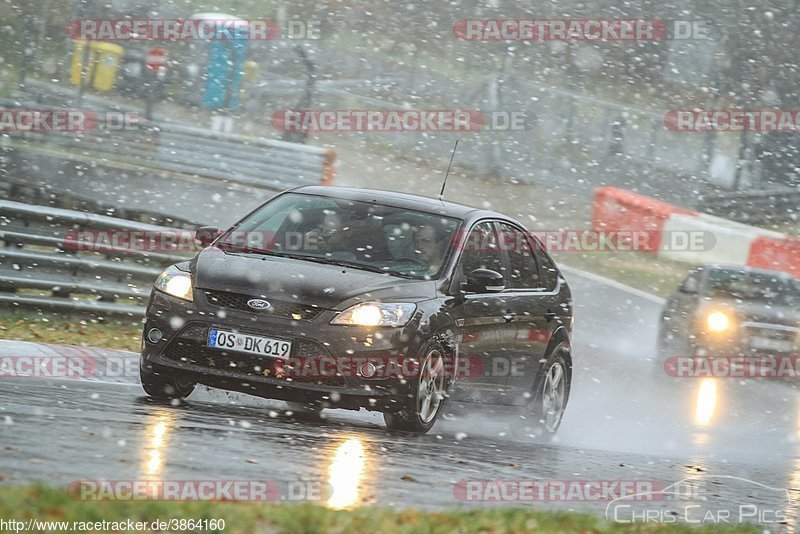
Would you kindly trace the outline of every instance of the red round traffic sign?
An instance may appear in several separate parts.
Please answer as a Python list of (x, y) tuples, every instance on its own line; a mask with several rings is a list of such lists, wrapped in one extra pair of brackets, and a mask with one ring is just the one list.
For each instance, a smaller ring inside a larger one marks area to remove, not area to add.
[(157, 47), (153, 47), (148, 50), (145, 60), (145, 64), (147, 68), (157, 74), (161, 70), (166, 68), (168, 54), (166, 48)]

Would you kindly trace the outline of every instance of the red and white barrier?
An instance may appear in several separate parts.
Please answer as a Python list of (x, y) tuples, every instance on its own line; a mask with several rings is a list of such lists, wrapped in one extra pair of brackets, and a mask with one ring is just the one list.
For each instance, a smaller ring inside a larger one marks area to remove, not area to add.
[(800, 280), (800, 239), (783, 235), (779, 237), (760, 236), (750, 245), (747, 265), (763, 268), (783, 271), (792, 275)]
[(592, 231), (619, 231), (652, 232), (652, 237), (649, 241), (648, 252), (656, 252), (660, 250), (664, 226), (671, 216), (680, 214), (697, 215), (697, 212), (679, 207), (628, 191), (611, 187), (606, 187), (595, 190), (592, 219)]
[[(596, 231), (646, 231), (654, 233), (654, 238), (650, 240), (651, 245), (647, 251), (670, 260), (693, 264), (717, 263), (750, 266), (786, 272), (800, 279), (800, 238), (795, 237), (671, 205), (667, 203), (628, 191), (610, 187), (596, 190), (593, 204), (592, 229)], [(702, 236), (702, 243), (695, 246), (677, 246), (676, 241), (687, 240), (686, 236)]]

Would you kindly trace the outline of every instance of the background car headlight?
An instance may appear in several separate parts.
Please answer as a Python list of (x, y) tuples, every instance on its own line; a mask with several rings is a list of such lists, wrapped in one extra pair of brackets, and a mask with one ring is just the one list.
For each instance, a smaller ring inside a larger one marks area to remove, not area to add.
[(332, 320), (330, 324), (341, 325), (364, 326), (389, 326), (396, 327), (403, 326), (408, 323), (416, 309), (416, 305), (409, 303), (374, 303), (368, 302), (354, 305), (346, 309)]
[(175, 297), (189, 301), (193, 301), (192, 292), (192, 284), (190, 274), (180, 270), (173, 265), (160, 274), (154, 285), (156, 289)]
[(706, 317), (706, 327), (709, 332), (716, 332), (716, 333), (728, 331), (733, 327), (733, 320), (730, 314), (724, 311), (716, 310), (709, 313)]

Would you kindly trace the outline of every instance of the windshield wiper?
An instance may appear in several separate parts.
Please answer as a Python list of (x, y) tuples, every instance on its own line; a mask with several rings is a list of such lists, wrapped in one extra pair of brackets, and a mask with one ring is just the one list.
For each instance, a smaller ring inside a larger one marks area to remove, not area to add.
[(349, 261), (302, 254), (294, 254), (250, 247), (225, 243), (219, 243), (223, 247), (238, 252), (259, 254), (271, 256), (310, 261), (318, 263), (358, 269), (381, 274), (388, 274), (403, 277), (410, 277), (402, 272), (361, 263)]
[(219, 243), (220, 248), (224, 250), (228, 250), (236, 252), (246, 253), (250, 253), (266, 255), (273, 256), (281, 256), (281, 254), (275, 252), (270, 250), (247, 246), (228, 243)]
[(401, 273), (396, 271), (358, 262), (308, 255), (298, 254), (289, 254), (283, 253), (277, 255), (294, 259), (306, 260), (318, 263), (358, 269), (381, 274), (391, 274), (401, 276), (406, 276)]
[(287, 257), (298, 259), (307, 260), (319, 263), (360, 269), (372, 272), (386, 274), (390, 272), (381, 268), (367, 264), (362, 263), (315, 256), (297, 254), (287, 255)]

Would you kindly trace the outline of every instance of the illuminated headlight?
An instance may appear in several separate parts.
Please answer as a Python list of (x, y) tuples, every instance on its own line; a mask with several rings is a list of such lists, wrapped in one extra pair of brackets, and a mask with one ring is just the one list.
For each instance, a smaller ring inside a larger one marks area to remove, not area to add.
[(339, 325), (364, 326), (385, 326), (396, 327), (403, 326), (408, 323), (416, 309), (416, 305), (409, 303), (371, 303), (367, 302), (354, 305), (346, 309), (332, 320), (330, 324)]
[(182, 271), (172, 265), (160, 274), (154, 285), (155, 289), (178, 298), (189, 301), (193, 301), (192, 292), (192, 284), (190, 274)]
[(706, 327), (708, 331), (718, 333), (728, 331), (733, 327), (733, 320), (730, 314), (724, 311), (718, 310), (709, 313), (706, 317)]

